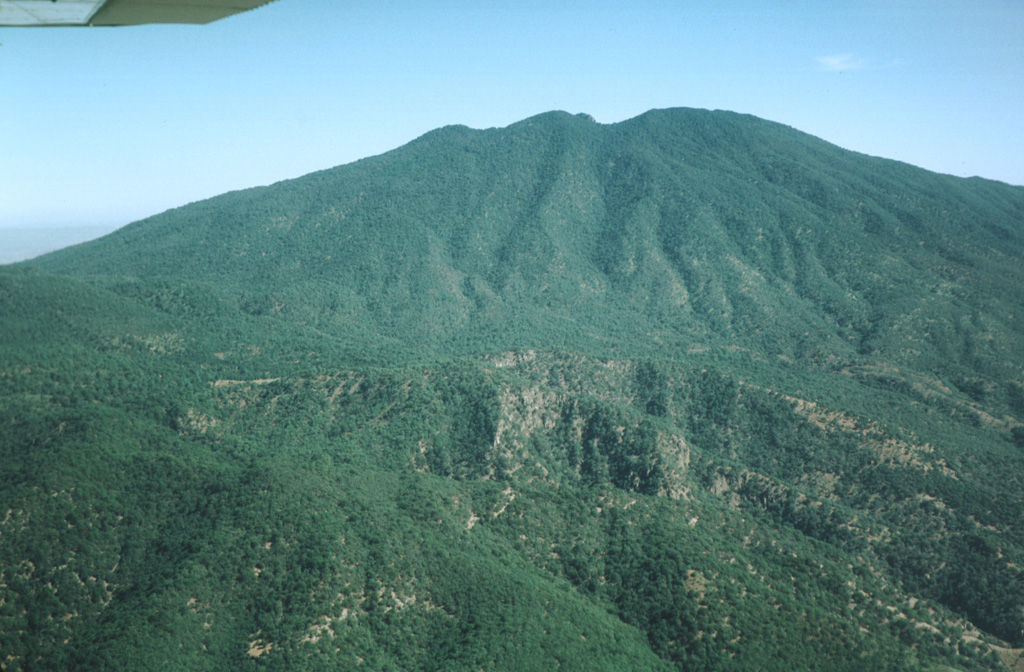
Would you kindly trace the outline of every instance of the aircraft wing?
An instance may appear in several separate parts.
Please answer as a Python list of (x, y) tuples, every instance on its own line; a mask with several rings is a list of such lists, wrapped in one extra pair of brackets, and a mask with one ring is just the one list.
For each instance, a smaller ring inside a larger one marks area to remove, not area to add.
[(267, 4), (274, 0), (0, 0), (0, 26), (113, 26), (174, 23), (179, 24), (204, 24)]

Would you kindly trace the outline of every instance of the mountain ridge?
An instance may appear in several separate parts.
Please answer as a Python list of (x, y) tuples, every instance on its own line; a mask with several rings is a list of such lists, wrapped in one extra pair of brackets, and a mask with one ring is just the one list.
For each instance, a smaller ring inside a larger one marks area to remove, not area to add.
[[(824, 307), (833, 317), (796, 324), (783, 340), (795, 342), (807, 331), (823, 334), (833, 349), (852, 339), (869, 351), (873, 332), (865, 324), (896, 320), (886, 313), (891, 289), (876, 282), (886, 264), (898, 264), (910, 288), (901, 288), (902, 299), (926, 303), (949, 282), (983, 281), (986, 294), (1011, 293), (1024, 282), (1015, 263), (1024, 248), (1022, 233), (999, 223), (1021, 217), (1020, 190), (985, 183), (983, 200), (964, 181), (850, 153), (780, 125), (730, 113), (674, 110), (654, 112), (606, 127), (567, 113), (548, 113), (502, 129), (442, 131), (427, 134), (393, 152), (258, 190), (233, 193), (150, 218), (88, 246), (48, 255), (32, 263), (46, 269), (82, 274), (111, 271), (111, 255), (90, 266), (90, 252), (122, 244), (142, 251), (114, 266), (120, 275), (200, 279), (220, 283), (291, 286), (294, 273), (326, 285), (337, 304), (371, 321), (374, 297), (389, 293), (388, 309), (400, 323), (430, 323), (426, 313), (452, 316), (444, 330), (477, 338), (470, 323), (507, 322), (513, 313), (541, 328), (538, 306), (562, 320), (600, 321), (617, 311), (619, 322), (635, 321), (665, 340), (703, 343), (711, 333), (742, 341), (737, 332), (767, 331), (775, 313), (810, 316)], [(827, 154), (828, 159), (772, 148), (779, 136)], [(574, 315), (564, 305), (548, 311), (543, 294), (572, 296), (583, 315)], [(625, 315), (607, 305), (613, 293), (641, 302)], [(719, 136), (731, 139), (733, 151), (724, 156), (702, 147)], [(924, 181), (911, 192), (892, 184), (892, 172)], [(378, 324), (387, 337), (401, 337), (401, 328)], [(416, 341), (444, 339), (436, 333), (417, 333)], [(925, 218), (932, 222), (931, 232), (915, 232)], [(1024, 329), (1018, 318), (1000, 329)], [(643, 310), (646, 303), (674, 308)], [(849, 164), (861, 171), (851, 179)]]
[(1024, 454), (1024, 188), (946, 176), (846, 151), (783, 125), (733, 113), (674, 109), (608, 125), (560, 111), (498, 129), (440, 128), (386, 154), (272, 185), (231, 193), (155, 215), (101, 239), (0, 270), (0, 406), (8, 412), (0, 453), (12, 476), (0, 485), (0, 533), (0, 642), (12, 669), (165, 665), (191, 668), (541, 669), (693, 669), (1004, 670), (1024, 649)]

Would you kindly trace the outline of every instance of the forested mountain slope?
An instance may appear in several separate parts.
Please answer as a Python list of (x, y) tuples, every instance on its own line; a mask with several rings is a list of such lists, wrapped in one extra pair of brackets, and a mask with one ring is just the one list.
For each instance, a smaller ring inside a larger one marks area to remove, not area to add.
[(58, 272), (211, 282), (232, 289), (247, 311), (274, 313), (338, 334), (357, 320), (386, 335), (443, 352), (470, 352), (516, 343), (539, 345), (645, 341), (681, 346), (727, 344), (793, 357), (813, 357), (816, 347), (846, 358), (878, 352), (888, 360), (932, 369), (964, 362), (975, 370), (1017, 362), (1010, 375), (1020, 375), (1020, 353), (1006, 346), (1021, 329), (1022, 268), (1018, 262), (1024, 249), (1022, 189), (998, 183), (936, 175), (906, 165), (847, 152), (784, 126), (729, 113), (666, 109), (609, 127), (566, 113), (549, 113), (500, 130), (475, 131), (462, 127), (442, 128), (390, 153), (266, 188), (237, 192), (158, 215), (93, 243), (43, 257), (35, 264)]
[(5, 669), (330, 669), (357, 664), (368, 669), (1016, 669), (1024, 637), (1024, 188), (977, 179), (964, 180), (846, 151), (784, 126), (738, 114), (679, 109), (655, 111), (613, 126), (556, 111), (501, 129), (442, 128), (384, 155), (266, 187), (232, 193), (156, 215), (95, 241), (0, 270), (0, 458), (6, 466), (0, 497), (0, 649)]

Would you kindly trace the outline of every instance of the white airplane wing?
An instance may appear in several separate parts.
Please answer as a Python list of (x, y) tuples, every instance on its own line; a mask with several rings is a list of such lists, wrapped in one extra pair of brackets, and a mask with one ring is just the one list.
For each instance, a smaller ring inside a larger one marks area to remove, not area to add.
[(0, 26), (114, 26), (171, 23), (184, 24), (204, 24), (267, 4), (274, 0), (0, 0)]

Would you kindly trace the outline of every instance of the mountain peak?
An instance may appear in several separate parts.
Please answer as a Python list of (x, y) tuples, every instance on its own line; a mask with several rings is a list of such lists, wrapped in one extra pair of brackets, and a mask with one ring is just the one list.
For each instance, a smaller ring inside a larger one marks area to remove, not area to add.
[(268, 667), (398, 669), (556, 668), (671, 670), (774, 666), (781, 669), (1000, 669), (998, 657), (1024, 645), (1024, 336), (1024, 188), (946, 176), (850, 152), (771, 121), (720, 111), (669, 108), (610, 125), (557, 110), (494, 130), (445, 126), (386, 154), (261, 188), (227, 194), (139, 221), (102, 239), (0, 270), (0, 396), (6, 416), (0, 438), (0, 501), (9, 502), (0, 550), (0, 646), (13, 666), (44, 661), (68, 669), (161, 667), (235, 669), (257, 658)]
[[(63, 272), (203, 280), (247, 294), (257, 285), (270, 292), (293, 291), (309, 283), (330, 283), (387, 337), (444, 344), (467, 343), (518, 313), (523, 323), (510, 329), (526, 338), (546, 325), (567, 338), (580, 315), (593, 325), (616, 323), (631, 343), (639, 332), (680, 344), (739, 342), (777, 356), (801, 357), (824, 345), (851, 357), (878, 349), (880, 323), (898, 331), (908, 328), (891, 302), (893, 282), (909, 300), (926, 302), (951, 268), (981, 288), (1001, 287), (1001, 297), (1020, 297), (1024, 276), (1004, 255), (1024, 253), (1024, 234), (1017, 223), (1024, 189), (977, 184), (846, 151), (778, 124), (731, 112), (678, 108), (652, 111), (618, 124), (602, 125), (583, 115), (554, 110), (499, 129), (475, 130), (462, 126), (446, 126), (388, 154), (262, 189), (228, 195), (164, 213), (92, 243), (43, 257), (32, 263)], [(936, 334), (910, 359), (938, 365), (948, 347)], [(992, 318), (1002, 331), (1024, 330), (1024, 316), (1008, 308)], [(387, 305), (386, 317), (372, 310), (380, 293), (403, 298)]]

